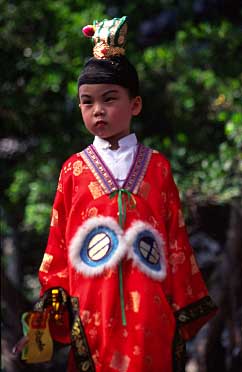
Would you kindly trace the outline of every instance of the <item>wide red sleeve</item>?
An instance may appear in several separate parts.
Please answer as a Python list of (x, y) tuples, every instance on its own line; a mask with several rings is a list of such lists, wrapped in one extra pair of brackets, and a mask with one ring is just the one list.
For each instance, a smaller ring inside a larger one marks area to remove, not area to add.
[(168, 167), (166, 188), (167, 202), (167, 220), (168, 242), (168, 253), (167, 255), (170, 286), (170, 301), (183, 339), (187, 340), (194, 336), (197, 332), (215, 313), (217, 308), (210, 297), (201, 273), (198, 267), (194, 253), (190, 245), (183, 217), (178, 190), (174, 181), (170, 168)]
[[(69, 291), (68, 271), (67, 262), (67, 250), (65, 238), (66, 225), (68, 208), (68, 198), (70, 194), (67, 189), (65, 196), (65, 187), (68, 187), (68, 182), (64, 182), (63, 177), (64, 172), (62, 168), (59, 180), (56, 194), (53, 205), (52, 211), (49, 235), (47, 244), (41, 265), (39, 271), (39, 278), (41, 286), (41, 291), (40, 293), (41, 297), (45, 296), (48, 292), (48, 302), (50, 305), (52, 301), (51, 294), (51, 289), (56, 288), (63, 289), (68, 297)], [(65, 343), (69, 343), (70, 336), (69, 323), (69, 319), (67, 306), (60, 306), (61, 313), (57, 322), (54, 316), (50, 316), (50, 330), (53, 338), (57, 341)]]
[(69, 289), (68, 282), (67, 257), (67, 249), (65, 240), (66, 222), (67, 218), (65, 197), (64, 193), (63, 176), (61, 171), (56, 194), (53, 205), (51, 217), (50, 230), (47, 244), (41, 265), (39, 271), (39, 278), (41, 285), (41, 295), (48, 289), (52, 287), (63, 287), (67, 293)]

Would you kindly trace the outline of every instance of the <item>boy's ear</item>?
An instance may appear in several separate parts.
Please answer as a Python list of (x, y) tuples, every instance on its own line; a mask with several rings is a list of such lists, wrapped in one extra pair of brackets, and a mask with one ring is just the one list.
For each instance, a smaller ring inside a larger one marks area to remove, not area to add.
[(81, 111), (81, 103), (79, 103), (78, 106)]
[(135, 96), (137, 97), (133, 98), (132, 107), (132, 112), (133, 116), (138, 116), (142, 109), (142, 100), (141, 96)]

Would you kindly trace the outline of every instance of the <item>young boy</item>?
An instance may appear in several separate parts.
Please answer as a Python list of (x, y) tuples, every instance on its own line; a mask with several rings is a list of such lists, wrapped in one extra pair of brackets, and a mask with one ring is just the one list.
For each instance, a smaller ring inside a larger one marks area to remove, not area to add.
[(182, 215), (177, 188), (173, 180), (169, 163), (163, 155), (138, 143), (135, 134), (130, 134), (131, 118), (141, 112), (142, 102), (139, 92), (139, 83), (136, 71), (124, 55), (124, 45), (127, 28), (126, 17), (109, 21), (97, 22), (84, 28), (84, 33), (92, 37), (94, 44), (94, 57), (88, 61), (78, 81), (79, 105), (86, 128), (95, 136), (93, 144), (68, 159), (64, 164), (61, 172), (53, 208), (49, 239), (39, 274), (42, 287), (40, 300), (31, 314), (26, 319), (30, 328), (27, 361), (31, 362), (31, 347), (36, 344), (40, 355), (50, 341), (46, 335), (49, 331), (52, 338), (63, 343), (72, 343), (67, 371), (128, 372), (163, 372), (182, 371), (184, 367), (184, 342), (192, 337), (216, 312), (216, 308), (208, 294), (189, 243)]

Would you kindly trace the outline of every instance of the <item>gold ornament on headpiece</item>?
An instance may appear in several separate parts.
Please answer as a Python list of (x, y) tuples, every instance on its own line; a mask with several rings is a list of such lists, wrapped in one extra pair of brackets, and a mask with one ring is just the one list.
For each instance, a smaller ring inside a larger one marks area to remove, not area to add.
[(126, 54), (124, 48), (126, 40), (127, 30), (127, 17), (125, 16), (121, 18), (115, 18), (111, 20), (104, 20), (100, 22), (96, 21), (91, 25), (86, 26), (82, 29), (83, 33), (86, 37), (91, 37), (94, 43), (93, 54), (95, 58), (100, 59), (107, 59), (114, 56), (118, 56)]

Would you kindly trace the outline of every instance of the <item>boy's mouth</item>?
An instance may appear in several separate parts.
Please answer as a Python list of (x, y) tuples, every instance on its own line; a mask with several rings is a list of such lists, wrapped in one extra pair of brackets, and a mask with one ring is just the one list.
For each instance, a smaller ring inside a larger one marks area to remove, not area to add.
[(107, 125), (107, 122), (106, 122), (102, 120), (98, 120), (97, 122), (96, 120), (95, 126), (98, 128), (103, 127)]

